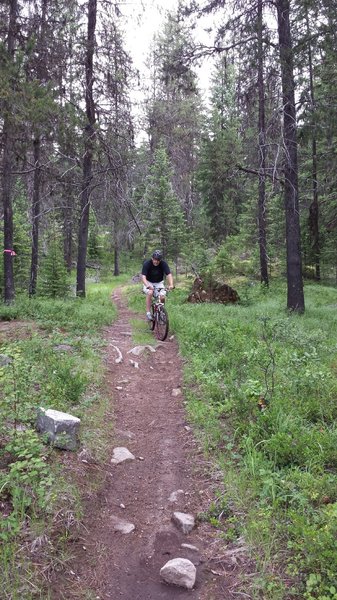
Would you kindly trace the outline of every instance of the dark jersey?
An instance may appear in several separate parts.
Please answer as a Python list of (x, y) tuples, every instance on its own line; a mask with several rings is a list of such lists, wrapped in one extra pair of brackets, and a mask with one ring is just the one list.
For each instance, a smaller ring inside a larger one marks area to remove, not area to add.
[(151, 283), (158, 283), (164, 280), (164, 275), (170, 274), (170, 269), (167, 263), (163, 259), (156, 267), (153, 263), (151, 259), (144, 262), (142, 270), (142, 275), (145, 275), (147, 280)]

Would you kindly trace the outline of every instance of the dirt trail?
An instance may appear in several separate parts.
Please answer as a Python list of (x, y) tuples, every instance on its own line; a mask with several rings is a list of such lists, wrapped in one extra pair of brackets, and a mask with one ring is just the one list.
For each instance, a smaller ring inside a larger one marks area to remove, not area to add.
[[(173, 397), (172, 390), (181, 387), (182, 370), (176, 342), (172, 340), (157, 344), (155, 352), (136, 357), (127, 352), (132, 348), (130, 319), (135, 317), (123, 304), (120, 291), (116, 291), (113, 298), (118, 308), (118, 320), (105, 331), (108, 344), (108, 382), (114, 399), (115, 431), (111, 454), (107, 459), (109, 473), (104, 488), (95, 499), (91, 498), (86, 510), (83, 537), (74, 544), (74, 559), (68, 569), (62, 584), (54, 593), (53, 598), (88, 598), (80, 593), (87, 587), (94, 593), (89, 597), (104, 600), (168, 600), (174, 598), (193, 598), (197, 600), (225, 600), (236, 597), (229, 592), (233, 582), (233, 573), (228, 572), (228, 577), (212, 573), (218, 567), (213, 562), (216, 543), (210, 526), (202, 522), (190, 533), (184, 536), (171, 521), (172, 513), (178, 511), (196, 514), (207, 507), (208, 501), (209, 478), (192, 433), (185, 420), (182, 394)], [(188, 558), (197, 566), (197, 579), (195, 587), (192, 591), (163, 583), (159, 574), (160, 568), (169, 560), (177, 557)], [(137, 459), (116, 465), (110, 464), (113, 447), (126, 446)], [(114, 530), (114, 516), (135, 524), (135, 530), (127, 535)], [(113, 346), (117, 346), (123, 354), (123, 362), (116, 364), (117, 353)], [(198, 551), (181, 548), (182, 542), (197, 546)], [(170, 500), (171, 493), (183, 489), (176, 502)], [(138, 369), (131, 364), (130, 358), (140, 363)]]

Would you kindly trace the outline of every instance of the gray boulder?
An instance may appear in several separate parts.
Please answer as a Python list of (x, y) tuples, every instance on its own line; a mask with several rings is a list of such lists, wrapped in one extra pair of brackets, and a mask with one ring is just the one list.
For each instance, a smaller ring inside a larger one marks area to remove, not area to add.
[(161, 577), (168, 583), (183, 587), (189, 589), (193, 589), (196, 579), (196, 568), (190, 560), (182, 558), (176, 558), (169, 561), (161, 568), (160, 573)]
[(80, 419), (72, 415), (51, 409), (45, 409), (41, 407), (38, 410), (38, 414), (36, 426), (37, 431), (46, 435), (49, 443), (55, 447), (66, 450), (76, 450), (79, 445), (79, 439)]

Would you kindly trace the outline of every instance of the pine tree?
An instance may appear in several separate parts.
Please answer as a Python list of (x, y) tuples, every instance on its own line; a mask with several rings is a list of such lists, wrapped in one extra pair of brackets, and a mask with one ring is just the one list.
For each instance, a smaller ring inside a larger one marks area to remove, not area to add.
[(284, 176), (285, 182), (284, 189), (286, 224), (287, 268), (287, 309), (301, 313), (304, 312), (304, 297), (302, 273), (301, 243), (300, 230), (298, 185), (297, 134), (293, 56), (293, 50), (290, 23), (290, 5), (289, 0), (277, 0), (278, 30), (279, 40), (283, 103), (284, 166)]
[(67, 279), (67, 271), (64, 262), (62, 243), (62, 239), (56, 223), (55, 223), (46, 241), (47, 245), (47, 252), (41, 262), (41, 273), (39, 279), (38, 291), (41, 295), (52, 298), (63, 297), (69, 292), (69, 285)]
[(94, 98), (93, 94), (94, 66), (93, 62), (95, 45), (95, 33), (97, 13), (97, 0), (88, 0), (88, 22), (86, 46), (85, 69), (85, 79), (86, 83), (85, 92), (85, 96), (86, 114), (87, 120), (84, 131), (83, 181), (82, 180), (81, 203), (81, 210), (79, 226), (78, 239), (77, 276), (76, 292), (78, 296), (85, 297), (85, 280), (87, 248), (91, 191), (92, 185), (92, 173), (95, 133), (95, 123), (96, 119)]
[(194, 204), (196, 200), (193, 186), (197, 157), (196, 149), (200, 136), (200, 124), (201, 104), (197, 87), (197, 78), (188, 57), (193, 53), (193, 42), (191, 33), (183, 22), (178, 13), (170, 12), (167, 16), (162, 32), (154, 41), (152, 57), (153, 64), (151, 97), (148, 101), (148, 131), (150, 138), (150, 146), (152, 152), (162, 144), (165, 148), (173, 169), (172, 182), (174, 191), (184, 211), (188, 224), (192, 225)]
[(211, 115), (208, 121), (201, 148), (198, 176), (199, 186), (210, 222), (212, 238), (215, 243), (221, 243), (227, 236), (235, 233), (238, 227), (237, 218), (244, 200), (240, 182), (237, 177), (237, 166), (240, 162), (241, 152), (239, 125), (235, 100), (235, 70), (233, 65), (228, 63), (226, 57), (222, 57), (218, 60), (212, 80), (211, 101)]
[(162, 248), (164, 256), (172, 256), (176, 263), (180, 251), (182, 247), (186, 230), (185, 226), (183, 213), (177, 198), (173, 191), (171, 177), (172, 179), (172, 169), (170, 165), (166, 151), (163, 147), (159, 147), (154, 154), (154, 161), (149, 176), (144, 198), (144, 217), (145, 229), (144, 234), (147, 244)]

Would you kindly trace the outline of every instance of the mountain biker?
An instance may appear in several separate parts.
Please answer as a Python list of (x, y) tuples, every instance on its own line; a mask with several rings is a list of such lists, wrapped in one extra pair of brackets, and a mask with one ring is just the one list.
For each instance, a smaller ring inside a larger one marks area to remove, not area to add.
[[(168, 289), (173, 289), (173, 277), (169, 266), (166, 261), (163, 260), (163, 256), (161, 250), (155, 250), (152, 254), (151, 259), (145, 261), (142, 268), (142, 273), (143, 291), (146, 295), (146, 315), (148, 320), (152, 320), (151, 310), (152, 297), (158, 295), (157, 289), (164, 287), (164, 278), (167, 277)], [(160, 293), (160, 300), (164, 302), (166, 291), (162, 289)]]

